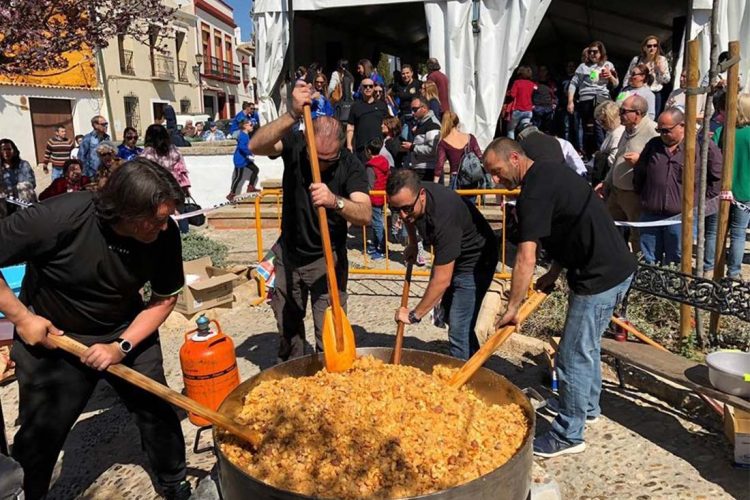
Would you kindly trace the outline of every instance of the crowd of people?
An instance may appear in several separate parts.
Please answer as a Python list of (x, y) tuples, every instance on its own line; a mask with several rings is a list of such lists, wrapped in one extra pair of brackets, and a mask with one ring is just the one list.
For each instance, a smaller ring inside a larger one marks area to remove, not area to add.
[[(271, 304), (279, 331), (278, 361), (306, 354), (304, 318), (310, 298), (317, 351), (322, 349), (323, 320), (329, 299), (318, 208), (325, 207), (342, 306), (347, 307), (348, 225), (373, 226), (368, 252), (382, 259), (389, 230), (384, 209), (392, 213), (391, 231), (403, 238), (405, 263), (425, 265), (420, 248), (433, 247), (432, 271), (425, 292), (414, 307), (397, 307), (393, 320), (413, 326), (438, 307), (447, 326), (451, 356), (466, 360), (480, 348), (474, 327), (499, 259), (497, 236), (471, 197), (461, 197), (455, 190), (491, 186), (520, 190), (506, 228), (517, 249), (507, 307), (495, 326), (516, 325), (542, 250), (552, 264), (535, 286), (548, 292), (565, 269), (570, 291), (565, 325), (556, 360), (560, 399), (551, 429), (534, 438), (534, 453), (544, 458), (585, 451), (584, 430), (599, 418), (601, 385), (600, 340), (612, 314), (631, 285), (639, 252), (647, 263), (669, 264), (678, 261), (682, 190), (681, 175), (685, 165), (684, 91), (662, 96), (672, 77), (657, 37), (650, 36), (628, 66), (623, 87), (601, 41), (586, 46), (581, 64), (569, 63), (567, 80), (558, 86), (547, 67), (519, 67), (501, 115), (498, 136), (483, 150), (449, 105), (449, 81), (435, 58), (427, 60), (424, 80), (406, 63), (389, 84), (366, 58), (357, 62), (355, 77), (341, 59), (329, 80), (318, 63), (296, 69), (296, 81), (277, 120), (261, 125), (250, 103), (233, 120), (230, 135), (237, 140), (230, 200), (258, 180), (255, 154), (283, 158), (281, 234), (274, 246), (276, 282)], [(0, 310), (15, 326), (14, 354), (20, 390), (20, 426), (12, 453), (24, 469), (27, 498), (45, 496), (61, 446), (99, 379), (106, 378), (135, 417), (155, 478), (168, 499), (189, 498), (184, 441), (176, 414), (166, 403), (103, 373), (109, 365), (126, 362), (135, 370), (165, 383), (157, 330), (172, 310), (184, 282), (178, 224), (171, 218), (190, 194), (191, 183), (175, 138), (176, 122), (173, 113), (166, 113), (166, 124), (149, 125), (141, 149), (136, 129), (126, 129), (121, 145), (111, 142), (105, 117), (93, 116), (91, 133), (70, 142), (61, 126), (50, 139), (44, 164), (55, 181), (37, 199), (34, 172), (11, 139), (0, 139), (1, 196), (31, 205), (23, 210), (1, 203), (17, 213), (0, 219), (0, 267), (26, 261), (29, 270), (19, 299), (0, 277)], [(739, 277), (750, 213), (744, 203), (750, 202), (750, 93), (738, 97), (732, 206), (730, 216), (729, 277)], [(712, 140), (697, 146), (696, 165), (704, 149), (709, 160), (707, 198), (717, 199), (721, 174), (724, 107), (719, 99)], [(79, 364), (48, 348), (62, 329), (88, 345)], [(707, 272), (713, 265), (710, 241), (716, 235), (716, 215), (707, 215)], [(307, 145), (313, 131), (322, 182), (313, 182), (311, 155)], [(312, 132), (299, 126), (306, 105), (314, 116)], [(216, 140), (224, 134), (211, 122), (203, 136)], [(138, 290), (149, 281), (152, 295), (145, 305)], [(644, 227), (626, 224), (650, 222)]]

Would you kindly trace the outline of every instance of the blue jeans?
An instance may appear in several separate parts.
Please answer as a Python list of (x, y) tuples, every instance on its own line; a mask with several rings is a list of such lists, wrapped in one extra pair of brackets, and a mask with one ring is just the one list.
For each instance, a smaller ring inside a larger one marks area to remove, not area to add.
[(371, 245), (369, 250), (375, 250), (381, 253), (385, 253), (384, 217), (383, 219), (383, 207), (372, 206), (372, 217), (371, 222), (372, 232)]
[(449, 287), (444, 294), (441, 304), (443, 308), (447, 313), (447, 320), (449, 327), (450, 356), (467, 361), (479, 348), (479, 343), (474, 330), (483, 299), (491, 283), (497, 260), (493, 263), (478, 264), (473, 273), (454, 274)]
[(601, 293), (592, 295), (581, 295), (570, 292), (568, 308), (564, 330), (556, 358), (556, 363), (559, 388), (559, 412), (552, 424), (552, 431), (560, 441), (575, 444), (583, 442), (583, 434), (586, 417), (597, 417), (601, 412), (599, 403), (602, 383), (601, 368), (601, 338), (618, 303), (623, 299), (631, 284), (632, 275), (619, 284)]
[(727, 276), (738, 279), (741, 275), (741, 267), (743, 260), (745, 245), (746, 233), (750, 220), (750, 213), (732, 205), (730, 211), (729, 229), (730, 243), (727, 258)]
[(63, 177), (63, 168), (53, 167), (52, 166), (51, 173), (51, 180), (53, 181), (59, 178)]
[(706, 216), (704, 227), (705, 227), (704, 240), (705, 244), (704, 263), (703, 269), (704, 273), (713, 270), (714, 266), (716, 246), (716, 240), (718, 221), (718, 212), (711, 215)]
[(552, 106), (546, 107), (540, 107), (538, 106), (534, 108), (532, 121), (534, 125), (542, 131), (548, 133), (552, 133), (552, 126), (554, 115), (554, 109)]
[(517, 126), (521, 123), (527, 123), (531, 122), (533, 114), (532, 111), (524, 111), (514, 110), (511, 115), (511, 119), (508, 126), (507, 137), (511, 139), (515, 139), (515, 130)]
[[(639, 228), (640, 236), (640, 249), (647, 264), (658, 264), (662, 265), (677, 264), (680, 262), (681, 254), (681, 224), (673, 224), (673, 225), (654, 227), (647, 227)], [(668, 216), (642, 212), (640, 222), (647, 222), (659, 220), (667, 218)]]

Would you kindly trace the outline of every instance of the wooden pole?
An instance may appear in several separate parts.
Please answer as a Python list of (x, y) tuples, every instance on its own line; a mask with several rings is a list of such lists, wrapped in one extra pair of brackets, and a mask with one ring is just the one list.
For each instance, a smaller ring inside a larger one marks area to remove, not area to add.
[[(698, 87), (699, 81), (699, 67), (698, 63), (699, 51), (698, 40), (691, 40), (688, 44), (687, 80), (688, 92), (686, 97), (685, 134), (685, 151), (682, 178), (682, 245), (681, 272), (692, 275), (693, 269), (693, 213), (695, 194), (695, 163), (697, 131), (696, 122), (697, 95), (692, 91)], [(683, 340), (691, 334), (691, 307), (685, 304), (680, 305), (680, 335)]]
[[(732, 187), (735, 147), (735, 133), (737, 117), (737, 102), (739, 90), (739, 64), (734, 64), (728, 69), (726, 97), (725, 123), (722, 131), (723, 151), (723, 156), (721, 192), (731, 192)], [(725, 277), (726, 251), (726, 243), (731, 202), (723, 199), (720, 202), (718, 218), (714, 274), (713, 278), (717, 281)], [(720, 316), (718, 313), (711, 313), (710, 320), (710, 335), (713, 339), (718, 332)], [(731, 41), (729, 45), (729, 59), (740, 56), (739, 41)]]
[[(115, 364), (108, 367), (106, 371), (184, 410), (195, 414), (251, 444), (252, 448), (257, 449), (261, 442), (261, 435), (250, 428), (239, 424), (225, 415), (221, 414), (146, 376), (123, 364)], [(69, 353), (79, 357), (86, 351), (87, 347), (74, 339), (63, 335), (48, 335), (49, 341), (57, 347)]]
[[(392, 358), (392, 363), (396, 365), (400, 364), (403, 345), (404, 331), (405, 326), (403, 322), (399, 321), (397, 327), (397, 331), (395, 345)], [(406, 274), (403, 287), (400, 307), (408, 307), (408, 303), (410, 290), (410, 285), (412, 277), (413, 264), (409, 263), (406, 269)]]

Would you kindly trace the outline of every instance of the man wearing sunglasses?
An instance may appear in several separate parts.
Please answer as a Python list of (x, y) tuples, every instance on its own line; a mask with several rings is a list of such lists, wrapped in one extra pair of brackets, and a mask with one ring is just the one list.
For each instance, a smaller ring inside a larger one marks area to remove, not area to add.
[(346, 131), (347, 148), (355, 153), (363, 164), (367, 161), (365, 148), (373, 139), (382, 139), (382, 122), (388, 115), (387, 104), (381, 99), (375, 99), (374, 93), (375, 83), (371, 78), (364, 78), (361, 83), (362, 95), (362, 100), (355, 102), (352, 106)]
[[(638, 160), (642, 150), (649, 141), (658, 135), (655, 130), (656, 124), (648, 116), (648, 102), (641, 95), (631, 95), (623, 101), (620, 108), (620, 120), (625, 129), (620, 139), (616, 156), (612, 167), (602, 183), (595, 186), (595, 192), (606, 201), (606, 205), (613, 218), (618, 221), (639, 222), (641, 212), (640, 199), (633, 185), (633, 168)], [(634, 255), (640, 251), (639, 230), (635, 228), (629, 228), (629, 241)]]
[(315, 140), (322, 179), (322, 183), (313, 183), (310, 159), (303, 131), (291, 131), (301, 118), (304, 106), (312, 102), (312, 90), (309, 84), (298, 82), (292, 92), (292, 103), (288, 112), (258, 130), (251, 139), (249, 148), (254, 154), (275, 157), (281, 156), (284, 162), (282, 220), (281, 236), (274, 246), (276, 282), (271, 305), (275, 315), (280, 334), (279, 361), (304, 355), (306, 346), (304, 323), (308, 295), (311, 300), (316, 339), (316, 351), (322, 350), (322, 327), (325, 310), (328, 305), (326, 270), (317, 211), (319, 206), (326, 207), (342, 305), (346, 305), (346, 287), (348, 275), (348, 263), (346, 251), (347, 225), (370, 225), (372, 212), (367, 178), (363, 164), (344, 146), (345, 136), (340, 122), (333, 117), (322, 116), (314, 120)]
[(90, 178), (94, 177), (99, 168), (101, 161), (96, 151), (100, 142), (109, 141), (110, 137), (107, 133), (108, 123), (103, 116), (98, 115), (91, 118), (92, 131), (85, 135), (80, 144), (77, 157), (83, 167), (83, 175)]
[(543, 247), (553, 262), (551, 269), (536, 281), (537, 288), (547, 291), (552, 288), (563, 269), (567, 269), (567, 279), (570, 291), (564, 331), (556, 359), (560, 394), (559, 411), (550, 431), (534, 439), (534, 454), (546, 457), (583, 452), (586, 446), (583, 438), (585, 423), (594, 421), (600, 414), (599, 400), (601, 388), (600, 340), (615, 307), (619, 303), (630, 286), (636, 263), (602, 202), (583, 178), (559, 163), (531, 160), (516, 141), (502, 138), (491, 142), (483, 156), (484, 164), (495, 182), (509, 189), (522, 187), (516, 206), (519, 240), (518, 249), (513, 269), (510, 295), (506, 311), (498, 322), (497, 327), (518, 323), (518, 312), (530, 286), (536, 265), (538, 248)]
[(467, 361), (480, 347), (474, 329), (483, 298), (491, 283), (498, 260), (499, 250), (497, 239), (489, 224), (474, 205), (468, 203), (452, 190), (431, 181), (423, 182), (413, 170), (403, 169), (392, 172), (386, 185), (389, 209), (404, 221), (409, 237), (409, 243), (404, 253), (406, 262), (414, 262), (417, 254), (417, 231), (422, 238), (426, 247), (432, 246), (434, 254), (433, 267), (429, 283), (423, 297), (413, 309), (405, 307), (397, 309), (395, 319), (406, 324), (417, 324), (440, 300), (449, 326), (450, 355)]
[[(682, 212), (682, 175), (685, 158), (684, 144), (685, 132), (684, 114), (678, 108), (669, 108), (659, 115), (657, 130), (659, 137), (652, 139), (647, 143), (634, 167), (633, 182), (635, 190), (640, 195), (641, 213), (641, 221), (646, 222), (664, 219)], [(647, 263), (667, 265), (679, 263), (681, 255), (681, 223), (672, 225), (641, 228), (640, 249)], [(713, 141), (708, 141), (707, 200), (719, 196), (722, 165), (722, 153)], [(698, 144), (695, 151), (696, 180), (698, 179), (702, 144)], [(713, 214), (707, 217), (710, 225)], [(695, 190), (696, 198), (698, 184), (697, 180)]]

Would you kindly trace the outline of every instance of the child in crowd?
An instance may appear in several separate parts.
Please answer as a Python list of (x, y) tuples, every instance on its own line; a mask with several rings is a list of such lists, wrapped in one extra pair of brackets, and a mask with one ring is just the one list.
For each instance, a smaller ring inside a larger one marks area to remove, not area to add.
[[(383, 144), (382, 139), (377, 138), (370, 141), (365, 148), (365, 152), (367, 160), (366, 169), (371, 190), (384, 191), (388, 177), (390, 168), (387, 160), (384, 156), (380, 154)], [(372, 213), (372, 232), (371, 243), (367, 250), (368, 255), (374, 260), (384, 259), (385, 247), (384, 218), (383, 210), (385, 202), (385, 195), (371, 195)]]

